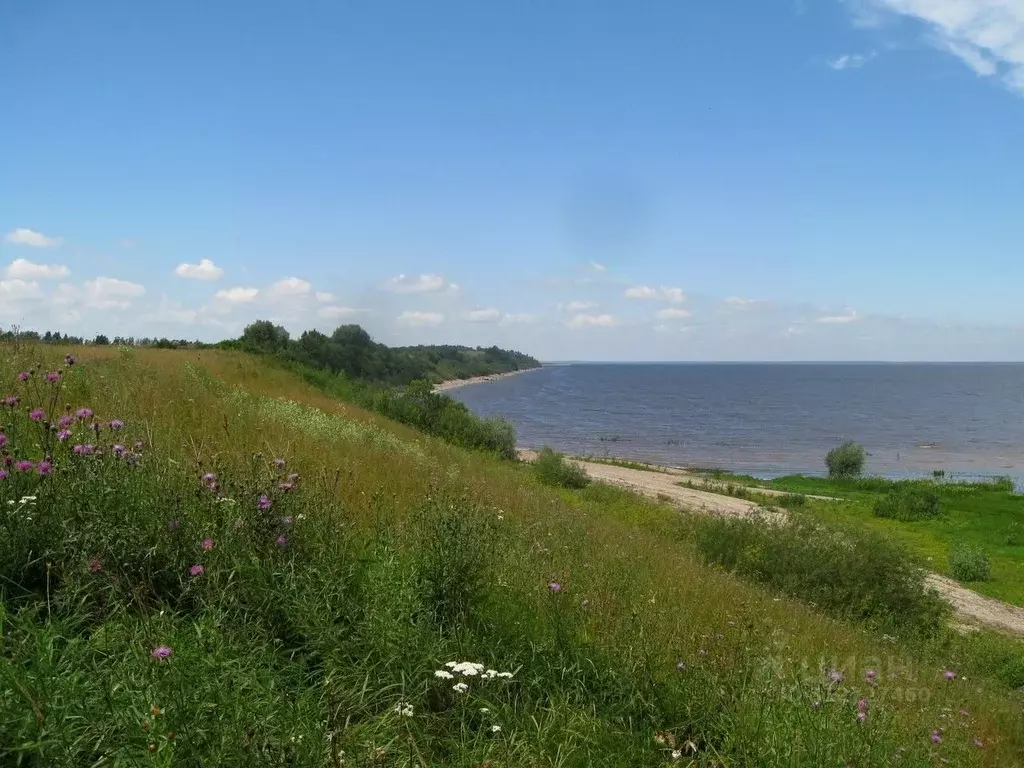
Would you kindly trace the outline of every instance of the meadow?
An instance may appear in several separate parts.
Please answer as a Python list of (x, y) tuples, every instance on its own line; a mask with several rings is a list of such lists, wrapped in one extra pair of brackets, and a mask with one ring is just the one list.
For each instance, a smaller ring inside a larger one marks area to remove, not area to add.
[[(541, 479), (533, 468), (488, 451), (467, 449), (341, 401), (294, 373), (247, 354), (227, 351), (49, 347), (0, 345), (0, 400), (4, 464), (0, 486), (0, 765), (41, 766), (738, 766), (1016, 766), (1024, 753), (1024, 701), (1011, 669), (1018, 645), (986, 634), (960, 636), (938, 621), (921, 625), (921, 600), (865, 617), (848, 616), (709, 562), (699, 544), (703, 521), (598, 482), (566, 489), (557, 470)], [(894, 560), (911, 590), (914, 571)]]

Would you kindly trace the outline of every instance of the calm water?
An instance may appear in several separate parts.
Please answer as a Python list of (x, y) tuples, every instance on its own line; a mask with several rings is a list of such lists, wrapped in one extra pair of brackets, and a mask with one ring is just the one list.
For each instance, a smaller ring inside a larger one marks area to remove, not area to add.
[(868, 472), (897, 476), (921, 474), (940, 469), (972, 476), (1001, 475), (1024, 477), (1024, 364), (557, 364), (516, 377), (454, 390), (450, 393), (481, 415), (502, 414), (516, 423), (520, 445), (534, 447), (546, 444), (570, 453), (626, 457), (679, 466), (720, 467), (767, 476), (795, 472), (822, 474), (824, 453), (846, 438), (861, 442), (869, 452)]

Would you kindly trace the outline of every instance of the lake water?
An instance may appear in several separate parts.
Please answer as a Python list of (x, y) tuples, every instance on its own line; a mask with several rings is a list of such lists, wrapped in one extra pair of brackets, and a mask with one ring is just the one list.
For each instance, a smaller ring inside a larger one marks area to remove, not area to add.
[(520, 446), (537, 447), (544, 445), (575, 454), (624, 457), (676, 466), (718, 467), (765, 476), (799, 472), (822, 474), (824, 453), (846, 438), (860, 442), (868, 450), (867, 472), (892, 476), (914, 476), (940, 469), (970, 477), (1000, 475), (1024, 478), (1024, 364), (570, 364), (549, 366), (522, 375), (450, 391), (479, 415), (503, 414), (516, 424)]

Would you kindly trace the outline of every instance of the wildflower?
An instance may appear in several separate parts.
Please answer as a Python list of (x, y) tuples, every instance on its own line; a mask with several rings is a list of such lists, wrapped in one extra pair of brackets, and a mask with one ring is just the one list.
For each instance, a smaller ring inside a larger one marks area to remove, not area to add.
[(478, 711), (482, 714), (487, 714), (490, 712), (489, 708), (485, 707), (481, 707)]
[(458, 662), (452, 661), (445, 663), (445, 666), (451, 669), (454, 669), (457, 665), (458, 667)]
[(45, 378), (46, 383), (55, 383), (60, 381), (61, 377), (61, 371), (54, 371), (46, 373)]
[(393, 710), (397, 713), (405, 717), (412, 717), (414, 714), (414, 710), (412, 705), (403, 701), (399, 701), (396, 705)]
[(821, 708), (821, 700), (817, 700), (812, 703), (812, 709), (817, 710)]
[(842, 671), (834, 669), (829, 669), (826, 676), (830, 683), (836, 684), (841, 683), (845, 679), (845, 675)]
[(956, 673), (949, 669), (944, 670), (944, 678), (948, 681), (952, 681), (956, 679)]
[(857, 705), (858, 711), (865, 712), (867, 711), (869, 704), (867, 698), (863, 698), (858, 701)]
[(73, 366), (76, 362), (75, 355), (67, 354), (64, 359), (65, 364), (69, 366)]
[(446, 670), (438, 670), (434, 672), (434, 677), (441, 679), (453, 679), (454, 676)]
[(102, 430), (102, 425), (99, 421), (94, 421), (89, 424), (89, 428), (97, 433)]
[(467, 676), (475, 676), (484, 670), (484, 665), (472, 662), (459, 662), (452, 668), (455, 673)]
[(93, 411), (87, 407), (83, 407), (78, 409), (75, 413), (76, 417), (80, 420), (85, 420), (90, 419), (93, 415)]
[(119, 444), (115, 444), (111, 449), (114, 455), (119, 457), (123, 457), (127, 451), (124, 445)]
[(498, 676), (498, 671), (493, 669), (487, 669), (482, 673), (481, 677), (488, 680), (494, 678)]
[(35, 409), (29, 412), (29, 417), (31, 421), (38, 422), (42, 421), (46, 418), (46, 414), (44, 410), (40, 409)]
[(287, 544), (287, 538), (283, 535), (277, 536), (276, 542), (279, 547), (285, 547)]
[(676, 665), (676, 671), (681, 672), (685, 671), (686, 667), (685, 662), (681, 660), (679, 661), (678, 661)]
[(38, 464), (37, 469), (39, 475), (44, 477), (52, 474), (53, 466), (51, 462), (47, 460), (43, 460)]
[(0, 448), (4, 447), (6, 444), (8, 439), (7, 439), (6, 435), (1, 432), (0, 433)]
[(873, 669), (868, 669), (865, 675), (865, 680), (870, 684), (875, 684), (877, 675), (877, 671)]
[(507, 672), (499, 672), (497, 676), (500, 678), (510, 679), (514, 676), (512, 672), (509, 672), (505, 671)]
[(206, 538), (201, 542), (200, 546), (203, 551), (211, 551), (214, 547), (214, 542), (211, 538)]
[(295, 483), (300, 477), (298, 473), (291, 473), (287, 475), (286, 480), (291, 483)]
[(27, 381), (31, 377), (31, 373), (28, 371), (23, 371), (18, 374), (19, 381)]
[(72, 449), (74, 454), (79, 455), (92, 455), (95, 450), (95, 446), (91, 444), (76, 444)]
[(212, 491), (216, 491), (218, 488), (217, 476), (213, 473), (209, 473), (202, 474), (201, 480), (202, 484)]
[(502, 730), (500, 725), (495, 724), (490, 727), (490, 731), (493, 733), (497, 733), (501, 731)]
[(670, 752), (672, 761), (678, 761), (682, 756), (682, 751), (678, 749), (674, 749)]
[(557, 582), (553, 581), (548, 584), (548, 588), (549, 592), (554, 593), (560, 592), (563, 586)]
[(114, 419), (109, 422), (108, 426), (110, 430), (114, 431), (118, 431), (124, 428), (124, 424), (123, 420), (119, 419)]
[(976, 736), (973, 741), (975, 747), (978, 748), (983, 748), (984, 746), (984, 742), (981, 738)]
[(27, 472), (32, 470), (34, 466), (30, 460), (18, 460), (14, 465), (15, 470), (19, 472)]
[(943, 739), (939, 730), (933, 730), (930, 737), (932, 742), (936, 744), (942, 743)]
[(70, 430), (65, 429), (61, 429), (57, 434), (57, 439), (62, 442), (67, 440), (72, 436)]
[(140, 440), (135, 442), (133, 447), (136, 451), (141, 450), (144, 446), (144, 442)]
[(96, 573), (101, 572), (103, 568), (102, 563), (97, 557), (92, 557), (89, 561), (88, 568), (91, 573)]
[(195, 564), (189, 568), (189, 572), (192, 577), (197, 577), (203, 575), (205, 570), (203, 564)]
[(283, 493), (287, 493), (291, 491), (294, 487), (292, 483), (283, 482), (278, 485), (278, 490)]
[(970, 715), (969, 711), (965, 709), (961, 709), (958, 714), (963, 717), (970, 717)]
[(73, 417), (67, 414), (62, 414), (59, 418), (57, 423), (60, 428), (65, 429), (71, 426), (74, 420)]
[(469, 686), (464, 682), (460, 682), (453, 685), (452, 689), (458, 693), (463, 694), (469, 690)]
[(0, 480), (3, 480), (8, 478), (9, 476), (9, 472), (5, 469), (0, 468)]
[(275, 468), (280, 469), (284, 468), (286, 463), (283, 458), (276, 458), (272, 461)]
[(270, 498), (263, 493), (258, 499), (257, 506), (260, 511), (267, 511), (272, 507), (272, 502)]
[(290, 516), (284, 516), (282, 519), (283, 524), (288, 525), (292, 525), (294, 521), (293, 517), (289, 515)]
[(150, 655), (155, 660), (164, 660), (170, 658), (173, 653), (173, 649), (168, 646), (161, 645), (152, 649)]
[(13, 395), (5, 397), (4, 404), (12, 408), (17, 406), (20, 402), (20, 397), (16, 395)]

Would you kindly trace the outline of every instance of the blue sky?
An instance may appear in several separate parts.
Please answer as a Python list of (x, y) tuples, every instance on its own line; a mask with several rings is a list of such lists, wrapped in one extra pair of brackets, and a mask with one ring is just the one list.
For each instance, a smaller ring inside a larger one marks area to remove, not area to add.
[(547, 359), (1024, 359), (1024, 78), (1024, 0), (724, 0), (715, 3), (647, 2), (185, 2), (167, 4), (0, 1), (0, 323), (92, 333), (222, 339), (258, 317), (277, 319), (294, 332), (357, 321), (388, 344), (446, 341), (519, 347)]

